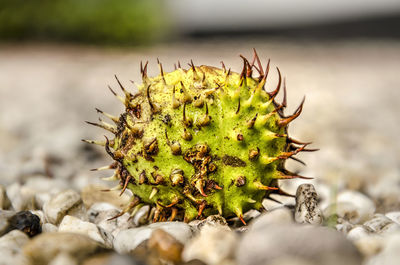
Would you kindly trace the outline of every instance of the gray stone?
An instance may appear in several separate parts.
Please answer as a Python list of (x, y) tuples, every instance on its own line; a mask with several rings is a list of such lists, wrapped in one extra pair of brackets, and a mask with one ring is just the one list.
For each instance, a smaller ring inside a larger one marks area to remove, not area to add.
[(103, 229), (107, 232), (111, 234), (116, 234), (119, 230), (123, 230), (135, 227), (135, 226), (128, 213), (126, 213), (121, 216), (117, 218), (111, 219), (117, 215), (122, 211), (110, 203), (94, 203), (88, 211), (88, 215), (89, 221), (95, 224), (99, 227)]
[(56, 232), (58, 231), (58, 227), (53, 224), (49, 223), (46, 223), (42, 225), (42, 231), (43, 233)]
[(347, 237), (349, 240), (354, 241), (355, 241), (361, 238), (369, 236), (373, 231), (369, 228), (369, 227), (361, 225), (357, 225), (357, 226), (353, 228), (348, 232)]
[(78, 193), (72, 190), (67, 190), (56, 195), (49, 201), (44, 204), (43, 208), (47, 221), (54, 224), (58, 224), (64, 216), (68, 214), (71, 215), (75, 215), (79, 216), (83, 214), (84, 208), (82, 201)]
[(99, 227), (92, 223), (84, 221), (72, 216), (66, 215), (63, 219), (59, 226), (58, 232), (68, 232), (77, 233), (89, 236), (89, 237), (98, 242), (103, 246), (107, 248), (112, 248), (113, 236)]
[(233, 259), (234, 253), (238, 240), (238, 236), (233, 232), (226, 229), (225, 226), (217, 225), (205, 225), (200, 231), (200, 233), (187, 243), (182, 254), (182, 259), (187, 262), (191, 260), (197, 259), (211, 265), (218, 264), (222, 264), (224, 260)]
[(376, 233), (383, 234), (395, 232), (399, 231), (400, 233), (400, 225), (394, 222), (389, 218), (382, 214), (375, 214), (373, 218), (364, 223), (364, 225), (368, 227), (373, 231)]
[(24, 265), (29, 264), (29, 260), (25, 257), (21, 250), (22, 250), (23, 246), (29, 242), (29, 237), (24, 233), (18, 230), (13, 230), (0, 238), (0, 265)]
[(237, 260), (240, 265), (250, 265), (267, 264), (278, 258), (287, 257), (297, 257), (317, 264), (332, 265), (342, 264), (351, 265), (357, 265), (361, 264), (361, 256), (354, 245), (353, 245), (340, 233), (333, 229), (323, 227), (282, 224), (284, 225), (272, 224), (261, 228), (251, 229), (244, 235), (237, 249)]
[(329, 206), (328, 208), (324, 210), (324, 214), (330, 215), (335, 213), (339, 216), (349, 221), (354, 224), (358, 224), (364, 222), (370, 218), (371, 218), (375, 210), (375, 205), (372, 200), (365, 195), (359, 192), (355, 191), (344, 191), (339, 193), (337, 197), (337, 203)]
[(400, 225), (400, 211), (395, 211), (393, 212), (389, 212), (385, 214), (386, 216), (387, 217), (393, 221), (394, 222)]
[(303, 184), (298, 187), (296, 194), (295, 217), (295, 221), (298, 223), (306, 223), (316, 225), (322, 224), (323, 220), (323, 216), (321, 211), (318, 207), (318, 196), (316, 190), (312, 184)]
[(64, 233), (58, 232), (56, 233), (43, 233), (35, 237), (25, 245), (23, 250), (25, 254), (31, 261), (35, 265), (40, 265), (47, 264), (59, 254), (64, 253), (72, 256), (79, 261), (91, 254), (102, 249), (99, 243), (88, 237), (80, 234), (72, 233)]
[(61, 252), (55, 258), (50, 261), (48, 265), (78, 265), (78, 261), (72, 256), (69, 254)]
[(226, 228), (229, 230), (231, 229), (229, 228), (225, 218), (219, 215), (212, 215), (210, 216), (209, 216), (205, 219), (198, 222), (196, 228), (200, 230), (203, 227), (207, 225), (208, 226), (221, 226)]
[(155, 223), (145, 226), (137, 228), (133, 228), (125, 230), (120, 230), (116, 235), (113, 242), (114, 248), (118, 253), (128, 253), (136, 248), (140, 244), (144, 241), (150, 238), (151, 234), (154, 230), (159, 228), (167, 232), (184, 245), (192, 235), (192, 231), (189, 225), (181, 222), (158, 222), (160, 223)]
[(253, 221), (250, 225), (252, 229), (260, 229), (264, 227), (268, 226), (272, 224), (289, 224), (293, 223), (293, 215), (292, 211), (285, 207), (280, 207), (282, 208), (276, 208), (276, 209), (265, 213), (260, 216)]
[(366, 265), (397, 265), (399, 264), (400, 256), (400, 233), (396, 233), (385, 236), (381, 247), (382, 251), (377, 255), (374, 256), (366, 262)]

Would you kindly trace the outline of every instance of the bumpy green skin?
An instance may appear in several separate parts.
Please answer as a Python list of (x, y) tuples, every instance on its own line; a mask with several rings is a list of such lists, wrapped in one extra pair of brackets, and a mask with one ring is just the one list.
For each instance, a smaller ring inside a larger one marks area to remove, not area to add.
[(283, 120), (272, 95), (264, 90), (265, 79), (252, 77), (246, 73), (239, 74), (207, 66), (193, 67), (186, 70), (180, 68), (170, 73), (162, 73), (157, 77), (149, 78), (143, 73), (143, 84), (138, 88), (139, 92), (133, 96), (124, 90), (126, 96), (123, 100), (127, 111), (116, 121), (115, 138), (106, 142), (106, 151), (117, 161), (113, 166), (117, 168), (114, 177), (120, 181), (120, 189), (130, 189), (134, 195), (131, 203), (124, 212), (131, 210), (135, 211), (147, 203), (156, 208), (154, 222), (177, 218), (187, 221), (218, 213), (225, 217), (237, 216), (242, 219), (243, 213), (251, 209), (260, 209), (262, 200), (272, 191), (278, 191), (277, 180), (285, 176), (284, 159), (288, 157), (289, 141), (287, 134), (287, 125), (278, 123)]

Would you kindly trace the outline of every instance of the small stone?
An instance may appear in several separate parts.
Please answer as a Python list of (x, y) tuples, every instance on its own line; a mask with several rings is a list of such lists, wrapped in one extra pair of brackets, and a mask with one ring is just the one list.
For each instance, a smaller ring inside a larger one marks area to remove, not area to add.
[(336, 264), (357, 265), (361, 264), (362, 258), (355, 246), (340, 233), (333, 229), (324, 227), (307, 225), (285, 224), (271, 224), (271, 225), (250, 229), (242, 238), (237, 249), (236, 255), (238, 264), (245, 265), (249, 265), (268, 264), (281, 257), (295, 257), (313, 264), (336, 265)]
[(56, 232), (58, 231), (58, 227), (50, 223), (46, 223), (42, 225), (42, 231), (43, 233)]
[(25, 245), (23, 250), (25, 254), (31, 261), (35, 265), (48, 264), (52, 260), (60, 253), (64, 253), (70, 255), (79, 261), (91, 254), (92, 254), (101, 249), (100, 244), (88, 237), (80, 234), (59, 232), (55, 233), (43, 233), (35, 237)]
[(103, 246), (107, 248), (112, 248), (113, 236), (97, 226), (92, 223), (83, 221), (77, 218), (72, 216), (66, 215), (63, 219), (59, 226), (59, 232), (68, 232), (77, 233), (89, 236), (89, 237), (98, 242)]
[(0, 210), (3, 210), (8, 209), (11, 205), (11, 204), (8, 198), (6, 192), (6, 188), (5, 190), (4, 186), (0, 185)]
[(400, 225), (400, 211), (396, 211), (394, 212), (389, 212), (385, 214), (386, 216), (387, 217), (393, 221), (394, 222)]
[(311, 184), (301, 184), (298, 188), (296, 194), (295, 217), (295, 221), (298, 223), (306, 223), (316, 225), (322, 224), (323, 220), (323, 216), (321, 211), (318, 207), (318, 196), (313, 185)]
[(157, 252), (160, 258), (170, 261), (174, 263), (178, 263), (182, 261), (181, 256), (183, 248), (183, 244), (178, 241), (172, 236), (163, 230), (161, 229), (155, 229), (152, 233), (150, 238), (147, 244), (148, 248), (153, 249)]
[(201, 229), (203, 227), (207, 225), (212, 226), (222, 226), (228, 229), (229, 231), (230, 229), (228, 226), (228, 224), (225, 218), (219, 215), (210, 215), (212, 216), (208, 216), (206, 219), (202, 220), (199, 221), (196, 227), (197, 229)]
[(10, 265), (8, 264), (17, 265), (30, 265), (29, 261), (23, 254), (21, 250), (29, 241), (29, 237), (24, 233), (18, 230), (13, 230), (0, 238), (0, 258), (1, 256), (0, 265)]
[(347, 238), (352, 241), (355, 241), (361, 238), (369, 236), (369, 235), (374, 232), (368, 227), (362, 225), (358, 225), (350, 230), (347, 234)]
[(394, 222), (383, 214), (375, 214), (373, 218), (364, 223), (364, 225), (368, 227), (373, 231), (380, 234), (392, 233), (393, 232), (400, 231), (400, 225)]
[(16, 211), (26, 210), (28, 204), (29, 198), (24, 197), (21, 192), (21, 185), (18, 183), (14, 183), (6, 187), (6, 194), (10, 201), (12, 208)]
[(148, 218), (147, 220), (148, 213), (150, 210), (150, 206), (148, 205), (144, 205), (146, 206), (141, 207), (135, 215), (134, 215), (133, 219), (133, 223), (137, 226), (143, 225), (148, 223)]
[(105, 186), (93, 185), (89, 185), (82, 189), (81, 194), (83, 202), (86, 208), (90, 208), (94, 203), (102, 202), (106, 202), (115, 206), (120, 209), (122, 209), (129, 204), (130, 200), (130, 196), (124, 193), (120, 197), (120, 191), (104, 191), (109, 189)]
[(274, 210), (278, 208), (284, 207), (284, 205), (283, 204), (278, 202), (274, 200), (266, 199), (265, 198), (262, 202), (262, 204), (264, 208), (267, 212)]
[(354, 225), (345, 219), (340, 217), (337, 217), (336, 219), (336, 223), (335, 227), (337, 231), (342, 232), (342, 234), (347, 235), (347, 234), (350, 230), (354, 228), (355, 225)]
[(107, 232), (111, 234), (115, 235), (120, 231), (118, 230), (123, 230), (131, 228), (135, 226), (128, 213), (126, 213), (121, 216), (117, 218), (111, 219), (119, 214), (121, 210), (111, 204), (107, 203), (94, 203), (88, 211), (89, 221), (95, 224)]
[(68, 190), (58, 194), (49, 201), (45, 203), (43, 209), (46, 217), (49, 222), (54, 224), (58, 224), (65, 215), (69, 214), (76, 213), (77, 216), (81, 215), (83, 208), (82, 201), (78, 193), (72, 190)]
[(21, 231), (25, 233), (30, 237), (32, 237), (42, 232), (40, 221), (40, 218), (36, 215), (35, 215), (28, 211), (20, 211), (13, 216), (9, 218), (8, 223), (9, 221), (8, 231), (11, 231), (16, 229)]
[(197, 259), (211, 265), (218, 264), (222, 264), (222, 262), (226, 260), (233, 259), (234, 253), (238, 240), (238, 236), (234, 232), (226, 230), (225, 226), (217, 226), (205, 225), (200, 231), (200, 233), (187, 243), (182, 254), (183, 260), (187, 262), (191, 260)]
[(359, 192), (355, 191), (344, 191), (339, 193), (337, 197), (337, 203), (331, 205), (323, 211), (325, 214), (330, 215), (334, 213), (343, 218), (354, 224), (358, 224), (364, 222), (370, 218), (371, 218), (375, 210), (375, 205), (372, 200), (365, 195)]
[(259, 229), (272, 224), (289, 224), (293, 223), (293, 215), (292, 211), (285, 207), (280, 207), (282, 208), (276, 208), (276, 209), (265, 213), (260, 216), (253, 221), (250, 225), (251, 229)]
[(374, 256), (368, 260), (365, 264), (368, 265), (395, 265), (399, 264), (400, 256), (400, 233), (398, 232), (393, 234), (389, 234), (383, 238), (382, 243), (381, 249), (382, 249), (379, 254)]
[(160, 228), (167, 232), (179, 241), (180, 243), (185, 244), (192, 235), (191, 227), (185, 223), (179, 222), (158, 222), (160, 223), (155, 223), (145, 226), (137, 228), (133, 228), (119, 231), (116, 235), (113, 242), (114, 248), (117, 252), (122, 254), (131, 252), (133, 250), (140, 244), (144, 241), (150, 238), (152, 232), (156, 229)]
[(369, 257), (373, 256), (377, 254), (382, 250), (383, 246), (384, 239), (382, 237), (375, 235), (371, 235), (369, 236), (364, 236), (358, 239), (353, 241), (354, 244), (360, 252), (365, 257)]
[(61, 252), (55, 258), (50, 261), (48, 265), (78, 265), (78, 262), (75, 258), (69, 254), (68, 254)]
[(11, 218), (16, 213), (13, 211), (7, 211), (4, 210), (0, 211), (0, 237), (6, 233), (10, 231), (8, 229), (9, 225), (9, 218)]

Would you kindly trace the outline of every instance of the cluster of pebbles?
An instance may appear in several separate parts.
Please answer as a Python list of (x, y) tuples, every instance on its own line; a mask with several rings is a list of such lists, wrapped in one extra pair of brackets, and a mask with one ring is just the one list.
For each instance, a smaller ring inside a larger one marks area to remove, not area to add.
[[(308, 183), (290, 182), (291, 186), (296, 187), (295, 198), (275, 196), (277, 201), (264, 200), (265, 212), (251, 211), (245, 214), (245, 219), (250, 225), (244, 226), (235, 218), (227, 220), (220, 216), (211, 216), (204, 220), (196, 220), (189, 223), (177, 222), (148, 223), (152, 213), (150, 207), (144, 207), (132, 217), (126, 213), (118, 218), (114, 218), (129, 199), (129, 194), (119, 195), (119, 191), (101, 191), (108, 187), (90, 184), (78, 189), (67, 180), (37, 175), (26, 178), (23, 184), (14, 183), (0, 187), (0, 264), (59, 265), (147, 264), (151, 265), (166, 264), (254, 265), (263, 264), (297, 265), (310, 264), (340, 264), (355, 265), (396, 264), (400, 258), (400, 210), (376, 214), (376, 202), (361, 192), (348, 189), (334, 192), (324, 184), (314, 181)], [(336, 200), (332, 201), (333, 192)]]

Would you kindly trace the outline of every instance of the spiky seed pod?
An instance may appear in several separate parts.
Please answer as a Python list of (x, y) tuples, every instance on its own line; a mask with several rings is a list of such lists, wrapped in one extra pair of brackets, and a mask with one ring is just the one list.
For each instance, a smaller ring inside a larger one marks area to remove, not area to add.
[[(287, 117), (283, 115), (283, 110), (286, 106), (286, 84), (283, 80), (285, 96), (280, 105), (274, 100), (281, 88), (282, 78), (278, 68), (279, 80), (276, 89), (267, 93), (264, 88), (269, 70), (269, 60), (265, 71), (255, 51), (252, 63), (243, 57), (243, 71), (239, 74), (226, 70), (224, 63), (222, 69), (208, 66), (195, 66), (191, 61), (189, 69), (182, 69), (180, 65), (174, 72), (165, 73), (160, 62), (160, 74), (155, 77), (147, 77), (147, 63), (141, 66), (143, 84), (138, 87), (138, 92), (133, 95), (126, 90), (117, 78), (118, 84), (126, 97), (120, 97), (110, 88), (112, 92), (125, 106), (125, 112), (118, 118), (100, 111), (114, 122), (116, 126), (103, 122), (101, 124), (89, 123), (107, 130), (115, 135), (114, 139), (102, 143), (94, 141), (84, 141), (105, 146), (107, 153), (116, 161), (110, 166), (99, 169), (116, 169), (113, 179), (120, 181), (118, 188), (122, 190), (129, 189), (134, 195), (130, 203), (122, 213), (136, 210), (147, 203), (155, 208), (152, 214), (153, 221), (170, 220), (177, 218), (187, 221), (218, 213), (226, 217), (237, 216), (244, 222), (242, 217), (244, 212), (250, 209), (260, 209), (262, 200), (272, 193), (288, 195), (279, 188), (277, 180), (302, 177), (286, 170), (284, 166), (286, 159), (291, 158), (299, 152), (315, 150), (304, 148), (310, 143), (302, 143), (288, 137), (287, 125), (300, 115), (303, 107), (304, 99), (293, 115)], [(252, 76), (257, 70), (258, 76)]]

